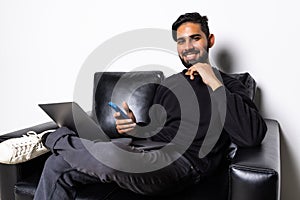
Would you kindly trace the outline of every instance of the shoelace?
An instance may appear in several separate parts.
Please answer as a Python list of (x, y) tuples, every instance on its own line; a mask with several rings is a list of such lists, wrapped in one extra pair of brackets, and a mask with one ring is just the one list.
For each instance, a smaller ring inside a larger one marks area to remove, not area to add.
[[(43, 145), (41, 141), (42, 138), (34, 131), (29, 131), (24, 135), (22, 137), (23, 140), (20, 140), (20, 142), (16, 144), (11, 145), (16, 148), (16, 154), (14, 155), (15, 159), (17, 157), (23, 156), (21, 155), (27, 154), (25, 158), (28, 159), (31, 157), (32, 153), (34, 153), (34, 150), (38, 150), (43, 148)], [(49, 130), (42, 133), (52, 132), (55, 130)]]

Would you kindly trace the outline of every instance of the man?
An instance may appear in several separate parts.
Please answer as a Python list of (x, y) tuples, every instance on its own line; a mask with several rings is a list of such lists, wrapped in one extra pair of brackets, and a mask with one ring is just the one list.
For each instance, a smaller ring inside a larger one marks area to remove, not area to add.
[[(174, 144), (170, 151), (151, 151), (147, 153), (129, 147), (123, 144), (113, 144), (109, 142), (90, 143), (85, 141), (91, 148), (112, 159), (118, 161), (121, 166), (125, 158), (116, 156), (113, 146), (117, 145), (126, 151), (138, 153), (142, 156), (138, 163), (142, 166), (155, 165), (162, 163), (170, 163), (158, 169), (142, 173), (129, 173), (125, 171), (116, 170), (101, 163), (90, 154), (75, 133), (64, 127), (44, 137), (44, 143), (53, 153), (46, 162), (34, 199), (75, 199), (76, 193), (73, 186), (97, 182), (115, 182), (121, 187), (141, 194), (152, 195), (158, 195), (167, 194), (178, 191), (198, 182), (202, 177), (211, 175), (215, 172), (224, 160), (230, 140), (240, 146), (251, 146), (259, 144), (262, 140), (266, 132), (266, 126), (253, 103), (247, 96), (244, 86), (227, 75), (212, 68), (209, 62), (208, 51), (214, 44), (214, 35), (210, 34), (206, 17), (196, 13), (188, 13), (179, 17), (174, 23), (172, 27), (174, 39), (177, 43), (178, 54), (183, 64), (187, 69), (166, 79), (162, 85), (158, 86), (153, 103), (161, 105), (165, 109), (166, 115), (158, 110), (152, 118), (151, 125), (148, 131), (155, 131), (151, 138), (155, 141), (161, 141)], [(116, 127), (120, 134), (137, 134), (138, 130), (135, 118), (128, 105), (124, 101), (123, 106), (130, 119), (122, 119), (119, 113), (115, 113)], [(160, 128), (153, 128), (153, 124)]]

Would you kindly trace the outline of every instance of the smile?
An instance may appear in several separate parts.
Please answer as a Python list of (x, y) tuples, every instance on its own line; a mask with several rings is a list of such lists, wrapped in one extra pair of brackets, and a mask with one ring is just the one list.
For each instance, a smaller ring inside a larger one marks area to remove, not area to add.
[(190, 53), (183, 56), (186, 57), (187, 60), (191, 60), (196, 59), (197, 55), (197, 53)]

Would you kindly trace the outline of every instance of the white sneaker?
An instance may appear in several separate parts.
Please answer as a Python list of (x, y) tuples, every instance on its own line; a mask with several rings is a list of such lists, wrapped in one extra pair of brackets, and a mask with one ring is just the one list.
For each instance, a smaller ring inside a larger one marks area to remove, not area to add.
[(11, 164), (21, 163), (29, 160), (46, 153), (49, 151), (42, 143), (41, 139), (44, 134), (49, 133), (54, 131), (56, 130), (48, 130), (38, 134), (34, 131), (30, 131), (21, 137), (17, 138), (12, 138), (4, 141), (0, 143), (0, 163)]

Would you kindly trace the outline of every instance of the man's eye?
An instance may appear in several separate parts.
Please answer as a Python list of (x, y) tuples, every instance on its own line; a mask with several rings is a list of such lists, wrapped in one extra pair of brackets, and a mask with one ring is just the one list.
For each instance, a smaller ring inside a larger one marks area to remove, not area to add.
[(195, 41), (197, 41), (201, 39), (201, 37), (193, 37), (192, 39)]
[(184, 44), (184, 41), (182, 40), (177, 40), (177, 44), (179, 45)]

